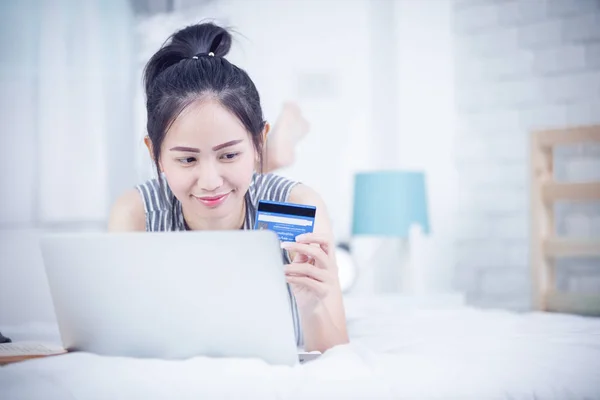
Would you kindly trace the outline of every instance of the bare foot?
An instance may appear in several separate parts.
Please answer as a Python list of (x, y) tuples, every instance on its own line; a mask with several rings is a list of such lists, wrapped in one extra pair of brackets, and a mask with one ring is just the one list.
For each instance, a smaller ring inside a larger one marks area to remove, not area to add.
[(302, 116), (300, 108), (297, 104), (288, 102), (283, 105), (283, 108), (267, 138), (265, 153), (265, 172), (270, 172), (291, 165), (295, 159), (295, 148), (297, 143), (306, 135), (309, 130), (309, 122)]

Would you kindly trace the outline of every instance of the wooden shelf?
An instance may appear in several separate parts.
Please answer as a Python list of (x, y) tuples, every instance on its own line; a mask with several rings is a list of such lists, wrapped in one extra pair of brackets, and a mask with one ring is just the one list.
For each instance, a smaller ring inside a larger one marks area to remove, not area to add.
[(546, 239), (543, 243), (543, 248), (544, 254), (548, 257), (600, 257), (600, 239)]
[(590, 294), (576, 294), (567, 292), (553, 291), (546, 294), (546, 307), (548, 311), (563, 313), (577, 314), (595, 316), (600, 316), (600, 295)]
[(542, 186), (542, 194), (544, 202), (552, 202), (560, 200), (585, 201), (600, 200), (600, 182), (586, 183), (544, 183)]
[(577, 127), (566, 129), (560, 129), (541, 131), (537, 132), (537, 143), (543, 150), (548, 150), (554, 146), (561, 145), (577, 144), (593, 142), (600, 142), (600, 126), (588, 126), (586, 127)]
[(554, 148), (558, 146), (571, 145), (587, 146), (591, 143), (600, 144), (600, 124), (591, 126), (576, 126), (568, 128), (537, 131), (532, 132), (530, 137), (531, 219), (531, 263), (533, 282), (533, 304), (536, 309), (542, 311), (553, 311), (576, 314), (600, 315), (600, 294), (564, 292), (557, 291), (557, 278), (556, 274), (557, 258), (593, 258), (600, 274), (600, 238), (587, 239), (559, 238), (555, 236), (556, 217), (552, 206), (555, 201), (600, 201), (600, 182), (578, 183), (558, 183), (551, 180), (555, 173)]

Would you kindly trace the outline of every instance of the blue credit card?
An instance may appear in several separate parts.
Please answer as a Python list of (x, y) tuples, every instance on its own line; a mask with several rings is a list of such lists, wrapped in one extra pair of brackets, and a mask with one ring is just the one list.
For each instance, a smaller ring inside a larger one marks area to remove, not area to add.
[(316, 207), (307, 205), (279, 202), (265, 201), (259, 201), (254, 230), (267, 229), (274, 231), (278, 234), (280, 240), (286, 242), (295, 242), (296, 236), (306, 233), (312, 233), (313, 231), (316, 212)]

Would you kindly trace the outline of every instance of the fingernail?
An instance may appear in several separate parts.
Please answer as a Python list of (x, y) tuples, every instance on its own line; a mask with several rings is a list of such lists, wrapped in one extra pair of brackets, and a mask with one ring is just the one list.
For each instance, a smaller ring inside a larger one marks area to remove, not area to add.
[(281, 247), (284, 248), (288, 247), (292, 244), (289, 242), (281, 242)]
[(296, 241), (304, 240), (303, 239), (307, 236), (304, 234), (299, 234), (301, 235), (297, 235), (295, 238)]

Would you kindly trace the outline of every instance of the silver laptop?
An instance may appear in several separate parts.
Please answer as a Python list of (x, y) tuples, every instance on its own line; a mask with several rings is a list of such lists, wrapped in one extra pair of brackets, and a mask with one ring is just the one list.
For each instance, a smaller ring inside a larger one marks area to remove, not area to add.
[(69, 350), (90, 352), (102, 355), (180, 359), (203, 355), (215, 357), (257, 357), (273, 364), (295, 365), (299, 362), (289, 298), (284, 275), (279, 240), (274, 232), (266, 230), (251, 231), (88, 233), (46, 235), (39, 241), (64, 348)]

